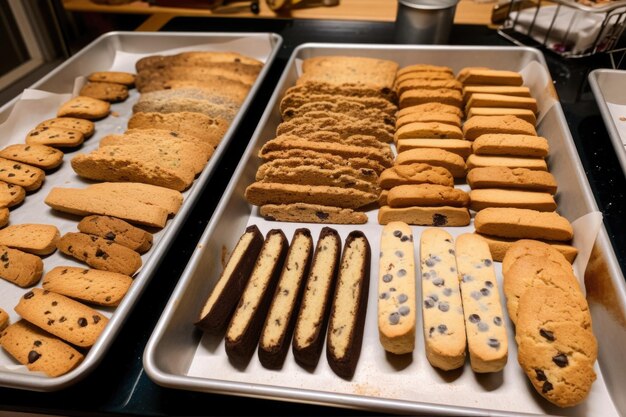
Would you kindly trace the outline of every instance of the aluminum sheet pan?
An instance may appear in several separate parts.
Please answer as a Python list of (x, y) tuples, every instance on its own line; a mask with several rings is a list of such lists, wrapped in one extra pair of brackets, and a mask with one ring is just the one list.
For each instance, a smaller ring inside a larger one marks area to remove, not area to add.
[[(465, 47), (330, 44), (305, 44), (295, 50), (236, 171), (158, 323), (147, 345), (144, 357), (144, 366), (149, 376), (158, 384), (181, 389), (409, 414), (496, 415), (534, 415), (613, 416), (626, 414), (626, 402), (622, 394), (626, 381), (626, 363), (620, 350), (626, 341), (626, 294), (624, 280), (605, 230), (601, 225), (585, 276), (587, 291), (600, 351), (596, 370), (598, 377), (587, 400), (582, 405), (569, 409), (559, 409), (538, 396), (517, 363), (512, 328), (509, 322), (509, 362), (503, 372), (489, 375), (474, 374), (466, 363), (465, 368), (452, 372), (438, 372), (426, 360), (419, 313), (416, 348), (413, 354), (398, 358), (385, 354), (378, 339), (377, 322), (377, 285), (371, 284), (362, 350), (355, 376), (349, 382), (336, 376), (322, 356), (315, 370), (307, 371), (297, 365), (290, 351), (282, 369), (277, 371), (262, 368), (255, 354), (247, 366), (236, 368), (230, 364), (224, 350), (223, 339), (204, 335), (192, 325), (205, 300), (221, 273), (224, 252), (232, 249), (247, 224), (257, 224), (264, 234), (271, 228), (281, 228), (290, 239), (296, 227), (308, 227), (316, 240), (323, 225), (269, 222), (258, 216), (257, 208), (249, 205), (244, 198), (245, 188), (253, 182), (260, 161), (256, 154), (266, 140), (273, 138), (280, 119), (278, 104), (285, 90), (296, 82), (302, 59), (324, 55), (343, 55), (371, 57), (395, 60), (402, 66), (419, 63), (451, 66), (456, 72), (466, 66), (488, 66), (500, 69), (532, 71), (537, 81), (530, 88), (541, 104), (539, 133), (549, 138), (551, 148), (549, 165), (559, 184), (558, 202), (561, 214), (573, 221), (597, 209), (541, 53), (531, 48)], [(344, 240), (350, 230), (358, 229), (365, 232), (374, 254), (378, 253), (381, 227), (376, 220), (376, 210), (372, 210), (367, 225), (334, 225)], [(474, 228), (446, 228), (453, 236)], [(377, 262), (372, 262), (371, 279), (377, 280)], [(413, 226), (414, 237), (418, 239), (423, 228)], [(500, 280), (500, 263), (495, 263)], [(417, 285), (418, 300), (421, 286)]]
[(626, 71), (621, 70), (598, 69), (591, 72), (588, 77), (592, 91), (595, 97), (606, 127), (623, 171), (626, 176)]
[[(52, 391), (66, 387), (77, 382), (95, 368), (103, 357), (139, 298), (213, 172), (233, 135), (234, 131), (267, 73), (270, 66), (282, 43), (282, 37), (271, 33), (153, 33), (111, 32), (100, 37), (30, 88), (36, 90), (24, 92), (35, 96), (43, 94), (46, 98), (19, 102), (19, 97), (0, 109), (0, 121), (8, 120), (11, 110), (17, 111), (9, 120), (19, 119), (12, 132), (21, 131), (20, 135), (7, 135), (5, 131), (0, 138), (0, 148), (12, 143), (23, 143), (23, 131), (35, 126), (24, 121), (35, 117), (40, 121), (53, 116), (57, 105), (49, 106), (47, 100), (65, 99), (73, 90), (76, 78), (98, 70), (105, 70), (119, 64), (121, 58), (128, 66), (131, 59), (162, 51), (184, 48), (240, 52), (256, 58), (266, 63), (226, 134), (207, 165), (192, 187), (184, 193), (184, 202), (178, 214), (161, 230), (154, 234), (154, 247), (143, 256), (143, 266), (126, 296), (117, 308), (101, 309), (104, 314), (110, 317), (110, 322), (97, 342), (89, 351), (84, 360), (76, 369), (60, 377), (52, 378), (26, 371), (24, 367), (15, 367), (16, 362), (4, 351), (0, 349), (0, 386), (41, 391)], [(11, 212), (11, 223), (35, 222), (55, 224), (63, 234), (75, 230), (79, 217), (52, 211), (43, 201), (53, 186), (82, 187), (88, 184), (74, 173), (69, 162), (72, 156), (80, 152), (87, 152), (98, 146), (99, 139), (107, 134), (123, 132), (139, 94), (134, 88), (128, 100), (111, 105), (114, 115), (96, 123), (96, 133), (78, 150), (67, 154), (62, 167), (48, 175), (41, 190), (28, 196), (23, 204)], [(0, 279), (0, 306), (10, 313), (12, 322), (19, 319), (13, 308), (26, 290)], [(58, 265), (81, 265), (58, 252), (44, 259), (44, 273)], [(51, 95), (40, 92), (56, 93)]]

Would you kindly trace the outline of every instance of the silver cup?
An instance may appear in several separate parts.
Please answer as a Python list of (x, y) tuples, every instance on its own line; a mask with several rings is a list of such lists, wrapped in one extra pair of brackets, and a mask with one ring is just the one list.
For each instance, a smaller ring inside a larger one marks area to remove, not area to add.
[(444, 44), (448, 41), (458, 0), (398, 0), (398, 7), (395, 25), (395, 39), (397, 43), (422, 44)]

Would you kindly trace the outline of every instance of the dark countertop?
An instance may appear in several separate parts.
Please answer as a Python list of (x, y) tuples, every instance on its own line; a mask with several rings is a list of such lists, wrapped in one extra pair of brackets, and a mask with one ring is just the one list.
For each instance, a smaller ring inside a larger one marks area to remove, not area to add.
[[(0, 388), (0, 410), (70, 415), (236, 415), (248, 414), (263, 415), (358, 415), (374, 414), (361, 411), (175, 390), (159, 387), (148, 378), (142, 368), (142, 358), (145, 345), (215, 208), (256, 126), (287, 61), (295, 47), (307, 42), (393, 43), (394, 23), (301, 20), (253, 19), (175, 18), (164, 27), (163, 31), (233, 31), (276, 32), (284, 38), (284, 43), (266, 78), (224, 155), (223, 159), (138, 303), (98, 368), (84, 379), (68, 389), (50, 393), (40, 393)], [(578, 151), (622, 269), (626, 271), (626, 238), (624, 193), (626, 189), (626, 181), (587, 82), (587, 74), (594, 68), (610, 68), (610, 60), (605, 55), (567, 61), (547, 51), (545, 56)], [(494, 31), (482, 26), (454, 26), (450, 43), (456, 45), (511, 45)]]

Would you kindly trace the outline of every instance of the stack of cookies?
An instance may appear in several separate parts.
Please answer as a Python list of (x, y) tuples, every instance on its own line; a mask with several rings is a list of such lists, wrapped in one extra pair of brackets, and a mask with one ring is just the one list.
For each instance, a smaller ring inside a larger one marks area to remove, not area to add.
[(256, 181), (246, 189), (246, 198), (252, 204), (260, 207), (260, 214), (268, 219), (303, 222), (357, 224), (367, 222), (367, 217), (362, 210), (379, 199), (378, 175), (392, 164), (393, 156), (389, 143), (393, 141), (396, 106), (396, 97), (393, 87), (397, 64), (390, 61), (367, 58), (333, 56), (307, 59), (302, 64), (303, 73), (294, 86), (287, 90), (279, 105), (283, 121), (277, 128), (276, 137), (266, 142), (258, 153), (264, 164), (257, 170)]
[(137, 61), (136, 86), (142, 94), (133, 108), (134, 114), (128, 122), (128, 130), (120, 135), (110, 135), (100, 141), (100, 148), (87, 154), (78, 155), (72, 159), (72, 166), (79, 176), (93, 180), (123, 182), (136, 182), (160, 186), (179, 191), (188, 189), (207, 163), (248, 93), (262, 67), (263, 63), (236, 53), (208, 52), (188, 52), (170, 56), (150, 56)]
[(593, 367), (597, 357), (597, 342), (592, 330), (589, 308), (568, 260), (558, 251), (549, 245), (535, 240), (521, 240), (511, 245), (503, 260), (504, 289), (510, 318), (516, 326), (515, 339), (518, 345), (518, 360), (537, 392), (549, 401), (561, 407), (569, 407), (580, 403), (586, 398), (596, 377)]
[(469, 198), (466, 192), (453, 186), (456, 179), (463, 179), (465, 175), (465, 160), (471, 152), (471, 143), (463, 139), (461, 127), (462, 107), (462, 84), (456, 80), (450, 67), (416, 64), (402, 68), (396, 73), (395, 88), (399, 97), (400, 109), (397, 114), (396, 128), (394, 140), (398, 153), (393, 166), (381, 173), (379, 184), (382, 189), (378, 219), (381, 224), (398, 221), (416, 225), (455, 226), (466, 226), (470, 223)]
[(341, 239), (335, 230), (323, 227), (315, 249), (309, 229), (296, 229), (290, 245), (281, 229), (270, 230), (264, 239), (256, 226), (250, 226), (240, 238), (215, 286), (205, 303), (195, 324), (207, 333), (222, 335), (225, 330), (225, 350), (231, 361), (247, 364), (258, 345), (258, 357), (264, 368), (281, 369), (291, 344), (296, 362), (307, 368), (316, 367), (324, 344), (324, 335), (327, 334), (327, 358), (332, 369), (341, 377), (350, 378), (354, 373), (360, 354), (369, 287), (370, 251), (368, 241), (361, 232), (355, 231), (348, 235), (341, 260)]

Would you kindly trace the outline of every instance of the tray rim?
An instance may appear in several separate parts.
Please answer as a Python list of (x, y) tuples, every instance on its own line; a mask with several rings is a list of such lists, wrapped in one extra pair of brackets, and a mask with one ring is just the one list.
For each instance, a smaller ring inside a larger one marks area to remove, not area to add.
[(596, 102), (615, 151), (617, 157), (622, 168), (624, 175), (626, 175), (626, 146), (622, 141), (612, 117), (602, 88), (600, 85), (599, 77), (603, 74), (619, 74), (626, 77), (626, 70), (606, 69), (595, 69), (588, 74), (588, 80)]
[[(273, 32), (153, 32), (112, 31), (101, 35), (28, 88), (36, 88), (41, 85), (78, 60), (91, 49), (97, 47), (99, 43), (105, 43), (111, 38), (120, 38), (124, 36), (152, 38), (159, 37), (195, 37), (199, 39), (206, 39), (218, 37), (226, 37), (267, 36), (271, 46), (271, 50), (262, 69), (220, 143), (200, 175), (195, 180), (178, 213), (166, 223), (164, 234), (149, 255), (134, 281), (141, 280), (138, 285), (133, 285), (120, 304), (112, 314), (108, 325), (78, 367), (64, 375), (52, 378), (26, 373), (16, 373), (0, 371), (0, 386), (10, 388), (49, 392), (59, 390), (76, 383), (93, 371), (102, 360), (149, 283), (164, 256), (167, 252), (219, 163), (235, 132), (265, 79), (283, 43), (283, 37)], [(21, 98), (20, 94), (0, 108), (0, 114), (13, 106)]]
[[(375, 411), (417, 413), (426, 413), (434, 415), (463, 415), (518, 416), (537, 415), (528, 413), (504, 412), (487, 409), (424, 403), (416, 403), (407, 401), (306, 390), (289, 387), (280, 387), (172, 374), (160, 369), (155, 357), (158, 344), (163, 338), (167, 319), (176, 307), (177, 301), (183, 294), (191, 279), (202, 251), (197, 248), (192, 255), (161, 315), (145, 348), (143, 358), (144, 369), (151, 380), (161, 386), (178, 389), (274, 400), (282, 400), (319, 405), (363, 409)], [(362, 50), (443, 50), (518, 51), (522, 50), (535, 56), (537, 60), (544, 68), (548, 69), (544, 55), (538, 50), (531, 47), (509, 46), (416, 45), (332, 43), (312, 42), (302, 44), (294, 49), (276, 86), (282, 86), (299, 54), (304, 50), (311, 48)], [(199, 241), (204, 242), (208, 236), (212, 235), (217, 225), (217, 219), (221, 218), (244, 170), (255, 145), (274, 109), (270, 104), (276, 102), (281, 91), (276, 87), (229, 183), (211, 219)], [(596, 202), (569, 129), (560, 101), (555, 101), (556, 115), (560, 124), (566, 127), (565, 133), (567, 153), (575, 159), (576, 175), (580, 179), (585, 203), (593, 210), (597, 211), (598, 207)], [(623, 275), (603, 222), (595, 243), (600, 246), (609, 262), (608, 266), (612, 276), (622, 277), (620, 291), (622, 299), (626, 299), (626, 285), (623, 281)]]

